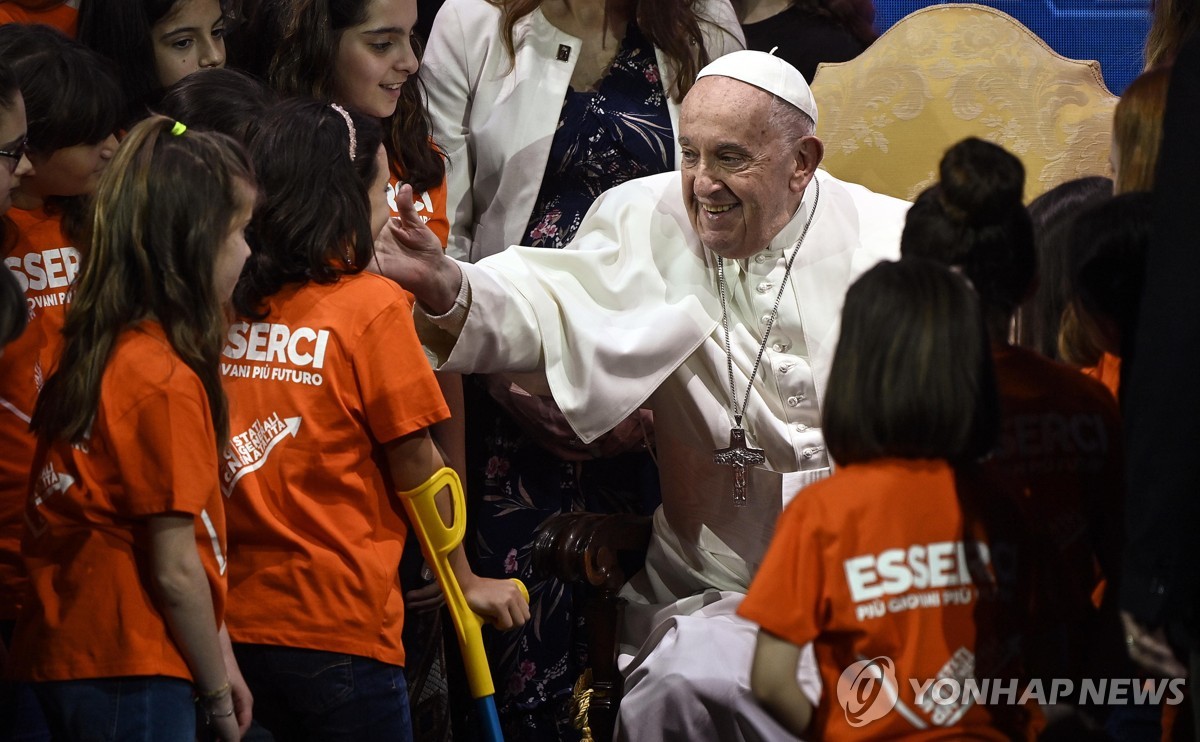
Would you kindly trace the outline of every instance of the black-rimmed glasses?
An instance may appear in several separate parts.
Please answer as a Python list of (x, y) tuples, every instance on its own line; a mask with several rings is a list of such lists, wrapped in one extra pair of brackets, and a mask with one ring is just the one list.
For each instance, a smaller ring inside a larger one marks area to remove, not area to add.
[(0, 157), (7, 158), (9, 162), (8, 168), (11, 173), (15, 172), (21, 159), (26, 155), (29, 147), (27, 137), (23, 137), (11, 150), (0, 150)]

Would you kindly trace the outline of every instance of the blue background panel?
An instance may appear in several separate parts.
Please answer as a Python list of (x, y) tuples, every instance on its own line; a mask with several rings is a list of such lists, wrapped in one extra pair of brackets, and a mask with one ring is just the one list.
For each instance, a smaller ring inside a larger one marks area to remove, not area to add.
[[(1057, 52), (1069, 58), (1099, 61), (1109, 90), (1119, 95), (1141, 71), (1143, 62), (1143, 46), (1150, 23), (1150, 0), (1017, 0), (989, 0), (979, 3), (1001, 10), (1018, 19)], [(926, 6), (940, 4), (938, 0), (876, 0), (876, 28), (882, 33), (907, 14)]]

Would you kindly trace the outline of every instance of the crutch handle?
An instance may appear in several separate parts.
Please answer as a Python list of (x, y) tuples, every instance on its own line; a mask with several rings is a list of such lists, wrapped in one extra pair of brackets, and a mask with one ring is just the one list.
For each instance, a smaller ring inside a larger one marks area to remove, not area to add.
[[(443, 467), (417, 488), (399, 493), (426, 559), (442, 588), (456, 631), (467, 674), (469, 686), (473, 699), (494, 695), (494, 687), (482, 639), (483, 618), (470, 609), (460, 585), (449, 563), (448, 555), (462, 542), (465, 532), (465, 498), (458, 475), (451, 468)], [(452, 522), (449, 526), (444, 522), (436, 506), (436, 496), (444, 487), (448, 487), (451, 495)], [(520, 580), (513, 579), (528, 603), (529, 597), (526, 587)]]

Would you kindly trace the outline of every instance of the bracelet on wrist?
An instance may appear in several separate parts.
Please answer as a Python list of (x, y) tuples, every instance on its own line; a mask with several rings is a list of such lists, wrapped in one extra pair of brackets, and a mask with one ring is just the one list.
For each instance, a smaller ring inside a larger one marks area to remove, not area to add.
[(213, 690), (209, 691), (197, 691), (197, 699), (206, 703), (212, 701), (217, 700), (230, 693), (232, 688), (230, 683), (227, 680), (224, 684)]

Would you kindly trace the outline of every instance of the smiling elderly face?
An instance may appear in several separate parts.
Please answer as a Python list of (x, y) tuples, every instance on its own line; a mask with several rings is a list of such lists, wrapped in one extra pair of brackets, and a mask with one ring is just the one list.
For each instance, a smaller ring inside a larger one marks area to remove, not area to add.
[(700, 242), (712, 252), (730, 259), (747, 258), (764, 249), (793, 216), (820, 157), (818, 141), (813, 159), (813, 136), (798, 140), (795, 131), (777, 125), (772, 116), (773, 96), (756, 87), (728, 77), (708, 76), (700, 78), (683, 101), (680, 118), (681, 168), (684, 200)]

